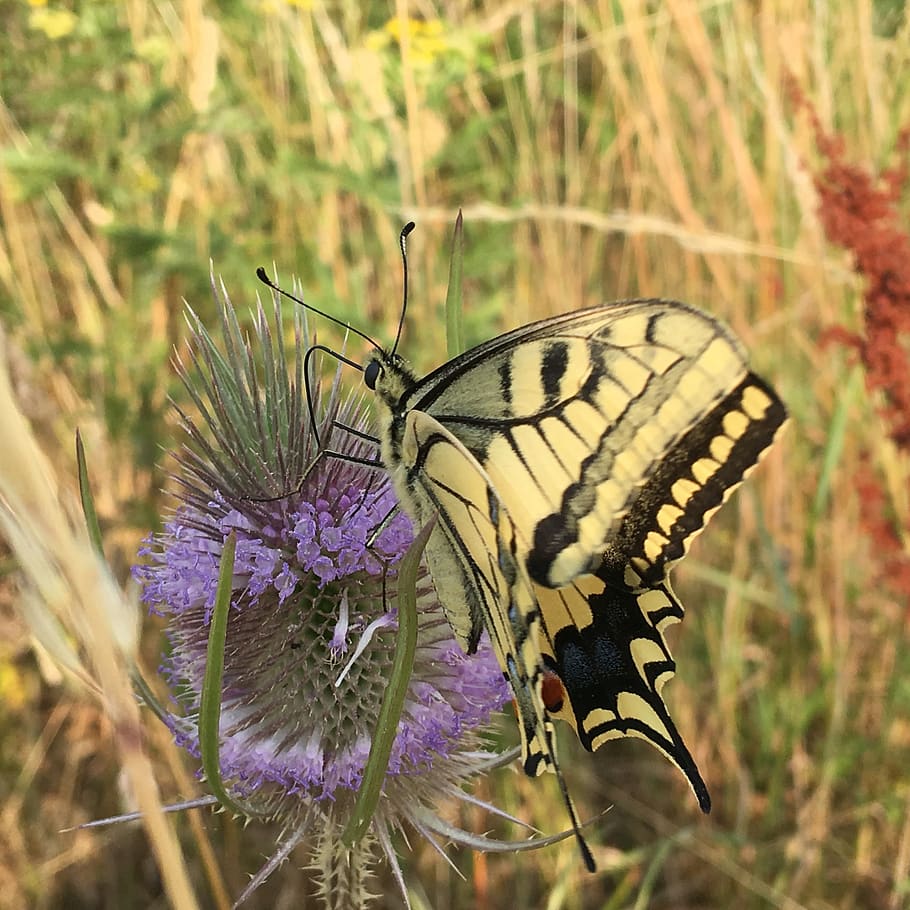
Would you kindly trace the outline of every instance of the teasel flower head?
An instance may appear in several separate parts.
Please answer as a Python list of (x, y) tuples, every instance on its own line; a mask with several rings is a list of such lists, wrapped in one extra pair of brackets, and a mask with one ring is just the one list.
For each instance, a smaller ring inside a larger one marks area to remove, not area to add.
[[(165, 617), (170, 650), (162, 668), (183, 711), (166, 718), (178, 742), (197, 757), (201, 748), (197, 724), (222, 548), (232, 531), (237, 541), (225, 642), (218, 756), (224, 788), (238, 803), (281, 823), (281, 846), (243, 894), (249, 894), (302, 840), (307, 842), (328, 906), (360, 906), (367, 901), (371, 862), (383, 852), (405, 891), (391, 836), (409, 825), (434, 842), (458, 838), (458, 832), (433, 812), (440, 800), (468, 797), (461, 786), (495, 764), (497, 756), (484, 750), (480, 733), (510, 695), (488, 644), (466, 657), (453, 638), (425, 570), (417, 573), (418, 628), (415, 661), (376, 810), (366, 837), (350, 849), (339, 841), (355, 802), (391, 669), (397, 630), (397, 565), (414, 537), (407, 516), (395, 511), (396, 499), (384, 470), (362, 463), (377, 456), (361, 400), (343, 394), (338, 375), (324, 391), (306, 355), (306, 327), (297, 308), (293, 351), (285, 345), (277, 300), (273, 328), (260, 304), (249, 336), (243, 333), (223, 285), (214, 287), (221, 312), (220, 345), (191, 312), (192, 358), (177, 365), (199, 418), (180, 412), (187, 441), (176, 456), (180, 504), (162, 531), (145, 541), (146, 563), (133, 570), (150, 610)], [(307, 385), (313, 400), (315, 428), (307, 402)]]

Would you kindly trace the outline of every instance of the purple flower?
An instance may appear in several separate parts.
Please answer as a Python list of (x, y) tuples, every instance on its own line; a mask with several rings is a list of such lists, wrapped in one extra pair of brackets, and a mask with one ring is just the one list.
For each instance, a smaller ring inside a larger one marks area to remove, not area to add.
[[(149, 538), (141, 553), (147, 561), (133, 570), (150, 610), (166, 618), (170, 647), (163, 669), (183, 710), (166, 719), (181, 746), (199, 756), (197, 720), (222, 548), (231, 531), (237, 539), (221, 701), (220, 760), (222, 777), (231, 795), (284, 823), (286, 834), (278, 852), (254, 880), (249, 892), (305, 837), (328, 886), (340, 861), (361, 864), (350, 877), (354, 907), (367, 898), (363, 884), (372, 850), (380, 847), (404, 885), (389, 836), (406, 822), (428, 836), (452, 837), (452, 828), (435, 825), (434, 804), (461, 792), (461, 785), (496, 758), (483, 751), (479, 734), (510, 695), (488, 644), (468, 658), (454, 641), (425, 570), (417, 581), (419, 625), (416, 659), (370, 838), (353, 852), (338, 843), (359, 787), (392, 663), (396, 632), (397, 564), (413, 539), (411, 524), (399, 510), (385, 470), (362, 462), (376, 458), (368, 421), (359, 401), (341, 394), (338, 377), (323, 394), (312, 362), (305, 360), (305, 327), (297, 317), (293, 356), (288, 357), (280, 331), (274, 334), (260, 306), (251, 338), (245, 337), (222, 287), (222, 339), (219, 347), (192, 313), (193, 349), (191, 362), (178, 367), (201, 419), (181, 414), (188, 441), (176, 455), (181, 504), (161, 532)], [(303, 393), (307, 385), (313, 392), (315, 428)]]

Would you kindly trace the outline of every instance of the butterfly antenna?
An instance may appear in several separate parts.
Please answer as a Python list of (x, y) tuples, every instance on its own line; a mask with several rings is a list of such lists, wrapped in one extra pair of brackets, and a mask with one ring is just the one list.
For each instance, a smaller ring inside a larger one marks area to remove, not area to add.
[(405, 319), (408, 300), (408, 268), (406, 244), (406, 239), (416, 226), (414, 222), (408, 222), (402, 229), (399, 238), (399, 244), (402, 258), (403, 276), (403, 300), (397, 334), (391, 353), (395, 353), (402, 333)]
[(380, 346), (369, 336), (347, 323), (305, 302), (277, 285), (271, 280), (263, 266), (256, 269), (257, 277), (266, 285), (281, 295), (310, 311), (342, 327), (367, 341), (376, 351), (381, 351)]

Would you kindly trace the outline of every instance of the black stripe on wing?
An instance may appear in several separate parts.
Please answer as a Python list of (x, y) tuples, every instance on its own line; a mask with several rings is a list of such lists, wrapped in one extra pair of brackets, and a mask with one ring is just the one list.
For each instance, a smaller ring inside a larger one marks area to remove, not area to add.
[(786, 420), (786, 410), (774, 391), (756, 375), (751, 373), (663, 456), (622, 521), (616, 534), (606, 541), (606, 560), (615, 572), (629, 566), (636, 577), (626, 576), (626, 582), (635, 588), (663, 584), (670, 566), (685, 555), (694, 539), (705, 527), (713, 514), (743, 481), (771, 444)]

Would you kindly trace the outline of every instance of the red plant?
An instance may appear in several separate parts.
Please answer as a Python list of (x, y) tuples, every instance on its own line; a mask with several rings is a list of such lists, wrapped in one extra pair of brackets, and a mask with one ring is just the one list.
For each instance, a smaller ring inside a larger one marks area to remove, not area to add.
[[(825, 335), (856, 350), (864, 367), (867, 389), (880, 395), (879, 411), (885, 420), (889, 434), (900, 451), (910, 454), (910, 235), (901, 221), (898, 205), (907, 186), (910, 131), (904, 129), (897, 142), (898, 163), (878, 176), (848, 160), (843, 136), (825, 131), (814, 108), (797, 87), (791, 87), (792, 97), (809, 115), (818, 149), (824, 160), (823, 168), (812, 176), (819, 198), (819, 215), (828, 239), (852, 252), (855, 271), (865, 279), (863, 325), (861, 335), (836, 326)], [(894, 592), (910, 598), (910, 557), (903, 543), (910, 530), (900, 526), (867, 456), (855, 480), (861, 506), (861, 524), (880, 556), (883, 575)]]

